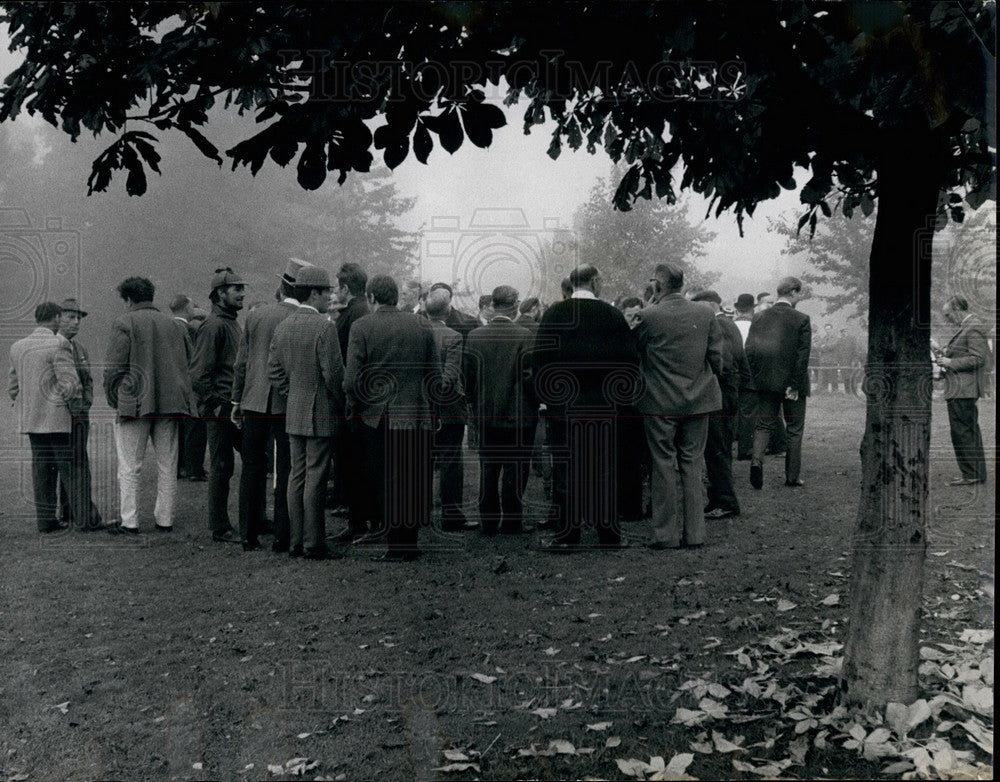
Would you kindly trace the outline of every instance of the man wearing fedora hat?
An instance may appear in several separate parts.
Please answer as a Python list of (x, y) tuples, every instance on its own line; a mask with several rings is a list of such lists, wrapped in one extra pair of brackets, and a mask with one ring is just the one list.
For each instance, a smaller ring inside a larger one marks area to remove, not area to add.
[[(89, 411), (93, 402), (93, 383), (89, 354), (77, 338), (82, 319), (88, 314), (82, 309), (75, 298), (67, 298), (60, 303), (61, 311), (58, 322), (58, 333), (68, 341), (79, 382), (78, 392), (66, 401), (71, 417), (72, 476), (70, 486), (62, 485), (60, 496), (63, 512), (72, 516), (72, 523), (83, 532), (95, 530), (102, 525), (101, 515), (92, 500), (92, 489), (91, 474), (87, 449), (89, 437)], [(73, 512), (76, 507), (87, 515), (83, 518), (76, 518)]]
[(259, 536), (264, 528), (269, 434), (273, 434), (276, 449), (273, 522), (274, 532), (273, 550), (279, 552), (287, 551), (289, 543), (289, 519), (287, 501), (287, 488), (290, 465), (288, 438), (285, 429), (285, 398), (274, 392), (270, 383), (268, 365), (270, 344), (277, 326), (298, 310), (299, 302), (293, 295), (296, 279), (301, 269), (311, 266), (308, 262), (292, 257), (279, 277), (279, 292), (281, 299), (273, 303), (254, 308), (249, 314), (240, 340), (235, 364), (231, 398), (233, 423), (242, 428), (242, 455), (243, 466), (239, 489), (239, 532), (244, 550), (260, 549)]
[(300, 307), (276, 326), (269, 353), (269, 375), (272, 386), (285, 405), (285, 428), (288, 435), (291, 465), (288, 483), (287, 498), (290, 525), (289, 554), (315, 560), (332, 557), (326, 543), (325, 520), (325, 494), (335, 440), (341, 434), (344, 405), (344, 368), (335, 325), (325, 316), (331, 305), (333, 287), (329, 273), (321, 267), (305, 266), (298, 270), (293, 293)]
[(206, 419), (209, 463), (208, 494), (208, 519), (213, 541), (238, 543), (242, 540), (232, 526), (228, 511), (229, 485), (234, 469), (234, 450), (239, 448), (239, 433), (230, 418), (230, 405), (235, 363), (241, 331), (236, 319), (238, 311), (243, 307), (245, 283), (229, 266), (215, 269), (210, 285), (212, 310), (197, 334), (192, 365), (192, 385), (199, 402), (199, 414)]

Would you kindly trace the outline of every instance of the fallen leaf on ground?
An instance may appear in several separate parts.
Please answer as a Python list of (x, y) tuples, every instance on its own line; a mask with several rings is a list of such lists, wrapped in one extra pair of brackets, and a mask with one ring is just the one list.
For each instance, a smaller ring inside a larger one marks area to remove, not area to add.
[(620, 746), (622, 739), (618, 736), (611, 736), (606, 740), (605, 745), (606, 748), (614, 748)]
[(480, 773), (480, 768), (478, 764), (470, 762), (467, 763), (457, 762), (434, 768), (432, 770), (446, 773), (457, 772), (462, 772), (471, 770), (477, 773)]
[(797, 604), (785, 599), (779, 599), (776, 607), (778, 612), (786, 612), (797, 608)]
[(827, 596), (821, 601), (822, 605), (830, 606), (834, 606), (840, 604), (840, 598), (839, 594), (834, 593)]
[(547, 708), (541, 707), (531, 711), (530, 713), (534, 714), (542, 719), (549, 719), (554, 716), (555, 716), (558, 710), (555, 708)]
[(597, 731), (602, 731), (606, 730), (611, 727), (612, 723), (613, 722), (608, 721), (604, 722), (600, 722), (586, 725), (586, 730)]
[(497, 678), (498, 677), (480, 673), (473, 673), (470, 677), (482, 683), (488, 684), (497, 681)]

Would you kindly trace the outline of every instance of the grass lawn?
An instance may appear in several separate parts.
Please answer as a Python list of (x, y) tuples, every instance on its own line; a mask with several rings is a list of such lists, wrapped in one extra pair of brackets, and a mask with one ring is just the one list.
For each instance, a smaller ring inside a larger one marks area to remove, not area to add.
[[(278, 779), (300, 772), (308, 779), (629, 778), (616, 760), (695, 753), (685, 772), (697, 778), (756, 778), (745, 766), (790, 757), (780, 777), (869, 777), (889, 762), (845, 747), (831, 727), (827, 746), (814, 740), (822, 721), (797, 745), (799, 718), (788, 716), (792, 703), (811, 703), (810, 719), (833, 705), (821, 667), (835, 658), (848, 613), (849, 546), (857, 505), (864, 404), (851, 396), (811, 398), (804, 445), (803, 489), (785, 489), (780, 459), (769, 458), (762, 492), (749, 488), (746, 462), (734, 463), (743, 516), (709, 524), (709, 544), (700, 550), (587, 552), (560, 558), (536, 551), (537, 534), (487, 539), (477, 533), (420, 533), (425, 556), (414, 563), (374, 563), (374, 548), (349, 550), (342, 561), (312, 562), (211, 542), (206, 522), (205, 484), (180, 483), (174, 534), (153, 534), (148, 480), (142, 496), (141, 534), (137, 541), (76, 533), (41, 538), (23, 498), (31, 493), (28, 464), (15, 437), (0, 468), (0, 522), (4, 559), (0, 573), (0, 749), (4, 779)], [(951, 488), (946, 483), (957, 474), (943, 401), (935, 400), (931, 457), (932, 503), (925, 591), (925, 641), (957, 644), (962, 630), (993, 628), (994, 486)], [(93, 444), (98, 503), (109, 519), (117, 506), (110, 428), (96, 420)], [(995, 443), (995, 403), (983, 399), (980, 410), (986, 444)], [(788, 697), (759, 696), (746, 681), (773, 681)], [(532, 477), (528, 493), (535, 519), (542, 512), (540, 481)], [(626, 525), (626, 537), (639, 541), (648, 533), (648, 521)], [(736, 752), (710, 735), (714, 730), (744, 747)], [(469, 470), (466, 496), (474, 503), (475, 470)], [(953, 746), (969, 749), (955, 727)], [(341, 521), (330, 518), (328, 532), (340, 532)]]

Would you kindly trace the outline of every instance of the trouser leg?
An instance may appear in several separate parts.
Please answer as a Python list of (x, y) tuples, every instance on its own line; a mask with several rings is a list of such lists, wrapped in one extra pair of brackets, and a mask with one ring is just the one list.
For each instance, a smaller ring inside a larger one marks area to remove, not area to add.
[(234, 455), (235, 427), (224, 415), (224, 407), (218, 410), (207, 422), (208, 432), (208, 449), (209, 467), (208, 490), (208, 516), (210, 531), (214, 534), (226, 533), (232, 527), (228, 511), (229, 485), (234, 469)]
[(675, 443), (676, 419), (661, 416), (647, 415), (645, 419), (646, 434), (651, 454), (652, 466), (651, 485), (653, 541), (669, 547), (678, 547), (681, 543), (682, 532), (678, 519), (678, 501), (676, 448)]
[(305, 441), (305, 475), (303, 493), (303, 514), (302, 543), (304, 551), (318, 551), (325, 548), (325, 523), (326, 489), (330, 473), (332, 451), (334, 442), (332, 437), (307, 437)]
[(806, 411), (806, 396), (801, 396), (796, 400), (783, 399), (782, 408), (786, 428), (787, 436), (785, 463), (785, 478), (787, 482), (794, 482), (800, 479), (801, 465), (801, 453)]
[(687, 545), (702, 545), (705, 541), (704, 513), (702, 499), (702, 467), (709, 426), (708, 416), (694, 416), (679, 420), (675, 436), (675, 444), (677, 452), (677, 463), (680, 480), (683, 506), (683, 542)]
[(288, 435), (290, 459), (290, 469), (287, 490), (287, 505), (289, 513), (289, 549), (301, 551), (303, 543), (304, 511), (304, 493), (307, 467), (306, 454), (306, 437), (297, 435)]
[(154, 449), (157, 467), (157, 486), (154, 516), (156, 523), (162, 527), (172, 527), (176, 494), (176, 468), (178, 445), (178, 420), (171, 418), (159, 418), (152, 422), (150, 434)]
[(49, 434), (28, 434), (32, 455), (32, 482), (37, 528), (41, 532), (49, 532), (58, 528), (56, 517), (56, 498), (58, 469), (55, 456), (55, 447)]
[(115, 422), (114, 427), (118, 467), (121, 525), (128, 528), (138, 528), (137, 503), (139, 476), (151, 428), (151, 421), (147, 419), (122, 419)]
[(266, 504), (267, 482), (267, 465), (266, 452), (270, 427), (270, 418), (265, 414), (244, 410), (240, 435), (242, 442), (242, 469), (239, 486), (238, 515), (239, 533), (242, 540), (247, 543), (256, 543), (263, 528), (263, 521)]

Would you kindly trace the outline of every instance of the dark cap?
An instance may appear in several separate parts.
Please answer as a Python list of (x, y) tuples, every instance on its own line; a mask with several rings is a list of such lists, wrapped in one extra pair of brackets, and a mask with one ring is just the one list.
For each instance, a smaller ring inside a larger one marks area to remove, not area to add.
[(735, 302), (735, 307), (737, 310), (744, 311), (754, 309), (756, 302), (754, 297), (752, 294), (744, 293), (738, 296)]
[(67, 298), (62, 301), (59, 306), (62, 312), (76, 312), (81, 318), (86, 317), (88, 313), (80, 308), (76, 298)]
[(245, 283), (235, 271), (229, 267), (224, 267), (216, 270), (213, 275), (211, 282), (210, 290), (214, 291), (220, 288), (230, 285), (244, 285)]
[(722, 302), (720, 295), (715, 290), (702, 290), (692, 296), (691, 300), (694, 302), (701, 302), (703, 301), (712, 302), (721, 306)]

